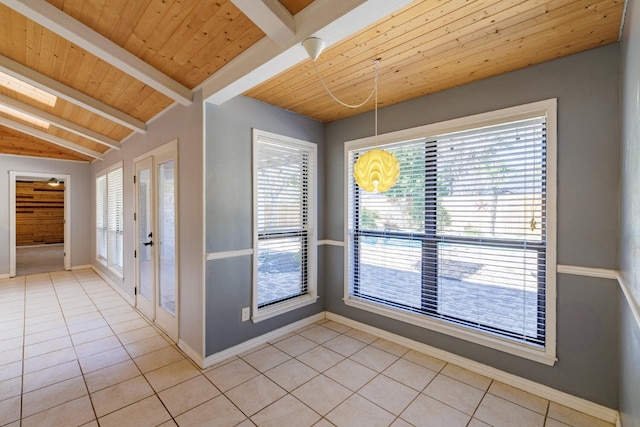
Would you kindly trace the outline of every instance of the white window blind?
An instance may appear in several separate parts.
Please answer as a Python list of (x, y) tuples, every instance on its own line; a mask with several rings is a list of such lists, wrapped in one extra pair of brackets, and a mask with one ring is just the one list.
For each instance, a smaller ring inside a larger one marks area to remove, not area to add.
[(122, 277), (123, 271), (123, 212), (124, 208), (123, 193), (123, 170), (121, 162), (96, 176), (96, 256), (99, 261)]
[(102, 261), (106, 261), (107, 257), (107, 198), (106, 175), (101, 175), (96, 178), (96, 257)]
[(355, 299), (519, 342), (534, 347), (544, 347), (546, 336), (546, 234), (547, 154), (546, 117), (540, 116), (389, 144), (383, 147), (398, 157), (401, 169), (398, 184), (386, 193), (366, 193), (359, 188), (353, 179), (353, 163), (371, 147), (348, 150), (348, 298)]
[(254, 273), (255, 287), (254, 291), (255, 307), (259, 310), (300, 297), (307, 296), (315, 293), (315, 274), (313, 257), (315, 253), (315, 201), (316, 145), (309, 143), (254, 130), (254, 245), (255, 269)]
[(108, 266), (121, 273), (123, 269), (123, 168), (118, 168), (107, 173), (108, 211)]

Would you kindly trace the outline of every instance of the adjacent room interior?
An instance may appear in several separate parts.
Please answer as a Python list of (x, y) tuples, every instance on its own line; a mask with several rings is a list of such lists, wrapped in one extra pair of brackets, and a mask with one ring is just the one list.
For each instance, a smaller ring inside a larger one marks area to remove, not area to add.
[(45, 181), (30, 181), (22, 180), (16, 182), (16, 199), (15, 204), (16, 226), (16, 275), (21, 275), (64, 270), (64, 182), (60, 182), (55, 178)]
[(0, 425), (43, 425), (53, 419), (76, 425), (188, 425), (405, 426), (438, 425), (640, 426), (640, 236), (640, 7), (631, 0), (508, 1), (354, 0), (25, 1), (3, 0), (0, 5), (0, 388)]

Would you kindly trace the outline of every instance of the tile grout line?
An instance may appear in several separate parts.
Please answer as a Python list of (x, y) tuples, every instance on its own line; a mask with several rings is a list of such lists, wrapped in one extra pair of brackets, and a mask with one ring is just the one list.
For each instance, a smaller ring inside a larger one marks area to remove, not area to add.
[[(489, 390), (491, 386), (494, 382), (496, 380), (491, 379), (490, 383), (489, 384), (483, 394), (481, 399), (479, 401), (475, 408), (467, 425), (471, 423), (472, 420), (476, 419), (475, 416), (482, 403), (485, 398), (489, 393)], [(477, 419), (481, 422), (483, 420)]]
[[(176, 344), (167, 339), (166, 335), (153, 324), (148, 321), (139, 311), (123, 300), (127, 307), (131, 308), (141, 316), (145, 323), (143, 328), (150, 325), (169, 346), (178, 352), (182, 358), (181, 360), (188, 360), (191, 366), (195, 368), (198, 373), (194, 377), (182, 380), (160, 391), (156, 391), (147, 378), (146, 374), (139, 368), (132, 355), (126, 347), (120, 337), (120, 334), (115, 333), (112, 324), (107, 321), (101, 309), (97, 306), (96, 302), (88, 290), (92, 283), (86, 283), (73, 272), (74, 283), (66, 283), (63, 277), (53, 277), (57, 275), (47, 272), (48, 284), (43, 285), (35, 282), (34, 295), (29, 297), (29, 288), (27, 284), (26, 276), (21, 279), (22, 283), (22, 287), (21, 291), (23, 296), (22, 304), (23, 308), (22, 318), (23, 322), (22, 327), (22, 348), (21, 375), (20, 390), (21, 394), (20, 401), (20, 416), (19, 421), (22, 422), (25, 380), (25, 346), (27, 339), (26, 333), (29, 301), (43, 299), (48, 296), (43, 297), (40, 293), (40, 286), (51, 287), (56, 298), (58, 308), (63, 317), (65, 327), (75, 355), (75, 360), (79, 367), (84, 383), (86, 392), (92, 406), (93, 414), (95, 422), (98, 422), (97, 414), (88, 387), (83, 369), (80, 365), (76, 346), (71, 337), (68, 320), (62, 305), (62, 301), (72, 297), (72, 291), (74, 286), (78, 286), (82, 288), (83, 293), (91, 303), (86, 306), (92, 306), (99, 314), (101, 319), (105, 321), (111, 332), (118, 341), (128, 356), (128, 360), (132, 361), (138, 371), (144, 378), (149, 387), (151, 388), (152, 394), (148, 396), (114, 410), (108, 414), (110, 414), (137, 403), (152, 396), (156, 397), (164, 407), (170, 419), (177, 424), (176, 418), (181, 416), (198, 407), (207, 403), (219, 396), (223, 396), (245, 417), (245, 421), (253, 424), (251, 417), (272, 406), (286, 397), (289, 396), (311, 411), (319, 416), (321, 420), (333, 425), (325, 416), (329, 414), (356, 394), (363, 399), (380, 409), (393, 415), (393, 422), (400, 420), (408, 424), (410, 423), (401, 418), (402, 413), (408, 409), (421, 395), (425, 395), (443, 404), (468, 416), (466, 413), (436, 398), (425, 394), (425, 391), (434, 380), (440, 375), (462, 383), (474, 388), (479, 389), (479, 388), (451, 375), (457, 373), (448, 371), (445, 374), (445, 369), (450, 365), (457, 368), (459, 366), (452, 363), (443, 362), (442, 367), (437, 371), (421, 364), (405, 358), (409, 353), (409, 348), (401, 353), (388, 351), (387, 348), (394, 350), (390, 347), (379, 347), (374, 343), (379, 342), (387, 341), (379, 337), (370, 342), (347, 335), (350, 331), (358, 331), (354, 328), (350, 328), (343, 330), (334, 329), (329, 326), (323, 326), (326, 322), (316, 322), (308, 327), (299, 329), (281, 337), (277, 337), (264, 345), (245, 351), (242, 356), (236, 355), (218, 363), (215, 368), (211, 367), (206, 369), (201, 369), (192, 362), (180, 349)], [(296, 397), (293, 392), (314, 379), (322, 375), (326, 376), (325, 372), (346, 360), (347, 360), (372, 370), (375, 374), (372, 378), (360, 386), (354, 391), (346, 387), (349, 392), (347, 397), (328, 410), (324, 416)], [(419, 390), (401, 382), (400, 383), (412, 389), (418, 391), (417, 395), (406, 405), (399, 411), (399, 415), (396, 415), (359, 393), (369, 384), (381, 376), (396, 381), (398, 381), (384, 373), (385, 370), (399, 360), (403, 360), (413, 363), (436, 373), (426, 384), (421, 390)], [(160, 393), (198, 377), (199, 376), (204, 376), (209, 384), (211, 384), (220, 394), (175, 416), (172, 415), (164, 401), (159, 396)], [(284, 395), (260, 409), (250, 416), (244, 413), (233, 400), (226, 395), (230, 391), (258, 376), (263, 376), (272, 382), (285, 392)], [(257, 375), (248, 380), (236, 385), (225, 392), (221, 391), (206, 374), (220, 367), (237, 360), (239, 360), (255, 369), (258, 373)], [(267, 375), (268, 372), (292, 360), (296, 361), (315, 371), (316, 375), (297, 386), (290, 391)], [(546, 405), (544, 413), (539, 412), (523, 405), (527, 402), (509, 397), (503, 397), (498, 394), (490, 392), (491, 387), (500, 382), (489, 377), (489, 383), (486, 388), (482, 389), (483, 394), (470, 417), (467, 425), (474, 420), (479, 420), (475, 416), (482, 405), (484, 400), (490, 395), (503, 400), (515, 406), (525, 409), (543, 416), (544, 423), (549, 420), (550, 407), (552, 402), (545, 398)], [(325, 350), (334, 352), (342, 358), (339, 362), (334, 363), (323, 371), (317, 370), (303, 361), (298, 359), (301, 355), (318, 348), (321, 348)], [(368, 348), (377, 349), (395, 357), (395, 359), (390, 365), (385, 367), (380, 372), (352, 358), (361, 351)], [(259, 351), (270, 347), (283, 353), (287, 356), (287, 360), (281, 362), (262, 371), (251, 364), (246, 358), (251, 355)], [(346, 356), (326, 346), (329, 341), (341, 337), (347, 337), (358, 341), (365, 346)], [(311, 341), (314, 345), (300, 354), (295, 356), (279, 348), (277, 344), (288, 338), (294, 337), (299, 337)], [(305, 331), (318, 326), (321, 326), (337, 333), (337, 335), (321, 343), (301, 335)], [(74, 310), (82, 306), (82, 303), (77, 307), (73, 306), (73, 301), (69, 299), (70, 309)], [(144, 355), (156, 353), (164, 349), (158, 349), (144, 354)], [(170, 363), (154, 369), (152, 371), (177, 362)], [(49, 408), (30, 415), (32, 416), (50, 409)], [(59, 404), (53, 407), (62, 405), (74, 400), (72, 400)], [(104, 294), (106, 299), (106, 292), (100, 294), (100, 298)], [(516, 389), (526, 393), (526, 390)], [(40, 304), (37, 300), (34, 304)]]
[[(347, 397), (338, 403), (332, 408), (324, 416), (320, 414), (312, 408), (309, 407), (306, 403), (302, 402), (301, 403), (317, 414), (323, 419), (329, 422), (326, 418), (326, 415), (345, 402), (354, 395), (358, 395), (358, 396), (384, 411), (390, 414), (394, 417), (394, 421), (400, 419), (400, 415), (396, 415), (374, 402), (370, 400), (366, 397), (357, 392), (361, 390), (368, 384), (380, 376), (385, 376), (383, 377), (389, 378), (395, 381), (394, 379), (387, 376), (382, 372), (379, 372), (355, 360), (351, 358), (353, 355), (366, 348), (369, 347), (377, 349), (395, 357), (394, 363), (398, 360), (403, 359), (403, 356), (409, 352), (409, 348), (400, 355), (393, 354), (384, 349), (378, 347), (372, 344), (378, 340), (375, 340), (369, 343), (364, 342), (352, 337), (345, 334), (353, 328), (350, 328), (343, 332), (340, 332), (325, 326), (325, 327), (339, 333), (338, 335), (323, 342), (319, 343), (303, 336), (301, 333), (295, 332), (293, 333), (296, 335), (311, 341), (317, 345), (310, 349), (306, 351), (312, 350), (313, 348), (322, 347), (328, 351), (335, 351), (325, 346), (326, 343), (338, 337), (343, 336), (353, 339), (365, 344), (365, 346), (355, 351), (355, 352), (348, 356), (347, 356), (340, 353), (336, 353), (345, 359), (333, 365), (334, 366), (341, 363), (345, 360), (349, 360), (375, 372), (375, 376), (361, 386), (355, 391), (345, 387), (350, 393)], [(403, 411), (412, 403), (416, 400), (434, 379), (439, 375), (446, 364), (440, 370), (436, 372), (436, 374), (425, 386), (422, 391), (418, 390), (418, 393), (415, 398), (404, 407)], [(285, 390), (286, 395), (275, 401), (271, 403), (264, 408), (260, 409), (259, 412), (270, 406), (271, 406), (283, 398), (287, 395), (291, 395), (294, 399), (299, 400), (292, 392), (303, 385), (301, 385), (290, 391)], [(293, 356), (283, 351), (286, 354), (291, 358), (289, 360), (295, 359), (304, 364), (310, 368), (313, 369), (313, 368), (307, 365), (302, 361), (299, 361), (296, 356)], [(270, 346), (282, 351), (274, 345), (285, 339), (283, 339), (272, 343), (266, 343)], [(250, 355), (267, 347), (262, 347), (256, 350), (245, 354)], [(311, 379), (306, 381), (305, 383), (321, 375), (326, 376), (323, 372), (319, 372), (318, 374)], [(257, 368), (247, 361), (242, 357), (238, 356), (242, 360), (255, 368)], [(288, 362), (285, 361), (269, 369), (270, 370), (274, 369), (278, 366)], [(249, 380), (237, 385), (233, 389), (251, 380), (250, 378)], [(266, 372), (258, 371), (262, 375), (266, 376), (265, 374)], [(316, 326), (322, 326), (322, 323), (317, 323)], [(444, 402), (440, 402), (450, 407), (452, 407)], [(312, 328), (308, 328), (300, 332), (302, 332)], [(282, 388), (279, 384), (275, 384)], [(327, 370), (332, 368), (330, 366)], [(332, 380), (329, 376), (328, 378)], [(249, 420), (251, 418), (248, 416)]]
[[(315, 413), (319, 416), (321, 420), (329, 421), (322, 415), (305, 403), (300, 401), (301, 400), (291, 393), (306, 383), (322, 375), (325, 376), (323, 372), (319, 372), (315, 369), (304, 362), (297, 359), (297, 356), (293, 356), (285, 351), (278, 348), (275, 344), (293, 336), (299, 336), (314, 343), (315, 345), (307, 351), (302, 353), (303, 354), (316, 348), (322, 347), (328, 350), (333, 351), (323, 346), (324, 343), (320, 343), (305, 337), (294, 331), (291, 336), (285, 338), (285, 337), (276, 338), (278, 341), (269, 342), (262, 346), (260, 346), (253, 351), (249, 350), (249, 351), (228, 360), (235, 360), (236, 357), (258, 371), (259, 374), (241, 383), (222, 393), (242, 414), (246, 416), (249, 421), (253, 423), (251, 417), (271, 406), (285, 397), (290, 396)], [(239, 408), (235, 402), (225, 395), (226, 393), (256, 378), (261, 375), (264, 376), (275, 384), (285, 392), (285, 395), (283, 396), (251, 415), (246, 415), (246, 413)], [(267, 372), (276, 368), (291, 360), (295, 360), (304, 365), (317, 372), (317, 375), (306, 381), (302, 384), (290, 391), (287, 390), (279, 384), (274, 381), (265, 374)], [(270, 347), (277, 349), (287, 355), (289, 359), (278, 364), (263, 372), (246, 360), (245, 357)], [(356, 393), (356, 392), (346, 388), (352, 393), (333, 408), (331, 408), (327, 414)], [(303, 329), (301, 332), (313, 328), (312, 324), (311, 327)], [(348, 358), (340, 354), (345, 360)], [(338, 336), (344, 335), (341, 332)], [(331, 366), (336, 366), (339, 362)], [(320, 324), (316, 324), (318, 327)]]
[[(121, 340), (117, 333), (113, 330), (112, 325), (104, 316), (102, 310), (96, 304), (93, 297), (88, 293), (83, 283), (77, 277), (76, 273), (72, 271), (72, 273), (89, 299), (99, 313), (101, 317), (105, 322), (126, 353), (129, 358), (145, 381), (157, 397), (162, 402), (155, 390), (149, 382), (146, 376), (139, 368), (136, 363), (134, 359), (127, 349), (125, 345)], [(94, 413), (95, 421), (100, 424), (92, 397), (85, 380), (85, 384)], [(148, 396), (141, 399), (107, 413), (101, 416), (104, 417), (121, 409), (139, 402), (149, 397)], [(118, 383), (113, 384), (103, 389), (97, 390), (95, 392), (102, 390), (127, 381), (128, 380), (124, 380)], [(82, 367), (79, 362), (79, 358), (77, 358), (81, 370), (82, 372)], [(75, 344), (74, 346), (74, 352), (75, 350)], [(83, 380), (84, 378), (84, 372), (83, 374)], [(166, 411), (170, 414), (168, 410)], [(146, 321), (146, 317), (144, 320)]]
[[(64, 313), (64, 309), (60, 303), (58, 288), (56, 286), (54, 278), (49, 274), (49, 281), (52, 288), (56, 296), (59, 308), (63, 318), (69, 339), (75, 355), (74, 361), (78, 364), (80, 371), (80, 376), (82, 376), (85, 387), (87, 394), (86, 396), (88, 397), (91, 403), (94, 414), (94, 417), (97, 422), (98, 417), (93, 404), (93, 400), (91, 398), (91, 393), (86, 382), (85, 373), (79, 363), (80, 359), (76, 350), (76, 345), (73, 343), (72, 336), (73, 335), (69, 329), (69, 326), (67, 321), (67, 317)], [(101, 310), (96, 306), (94, 301), (92, 297), (87, 293), (82, 283), (77, 277), (74, 273), (72, 273), (75, 281), (82, 290), (96, 310), (99, 312), (102, 318), (107, 324), (116, 337), (117, 339), (117, 335), (113, 330), (102, 314)], [(70, 402), (77, 399), (73, 399), (69, 401), (64, 402), (57, 406)], [(38, 412), (31, 415), (33, 415), (52, 408), (48, 408)], [(57, 384), (67, 380), (63, 380), (49, 385)], [(132, 359), (129, 353), (128, 356)], [(23, 365), (24, 363), (24, 357), (23, 359)]]
[(24, 386), (25, 364), (25, 355), (26, 329), (27, 309), (26, 276), (24, 276), (23, 281), (23, 313), (22, 320), (23, 318), (22, 333), (22, 359), (21, 370), (20, 401), (19, 417), (20, 425), (22, 425), (22, 421), (24, 393)]
[[(154, 395), (158, 399), (169, 415), (170, 419), (177, 424), (175, 418), (171, 413), (164, 402), (160, 397), (158, 393), (149, 381), (146, 375), (147, 373), (142, 372), (136, 363), (134, 357), (130, 354), (125, 345), (121, 340), (118, 333), (114, 331), (111, 324), (104, 316), (101, 309), (96, 306), (96, 308), (122, 346), (125, 351), (138, 370), (145, 381), (149, 386), (153, 393), (152, 395), (143, 398), (134, 402), (130, 402), (129, 404), (103, 415), (103, 417), (129, 406), (137, 403)], [(135, 312), (139, 314), (144, 321), (151, 327), (159, 333), (159, 336), (169, 343), (171, 347), (177, 350), (182, 357), (188, 361), (192, 366), (200, 371), (198, 367), (180, 350), (176, 343), (167, 340), (167, 338), (164, 333), (155, 325), (148, 320), (135, 306), (130, 306), (123, 298), (122, 301), (132, 308)], [(78, 279), (81, 286), (94, 305), (95, 305), (95, 301), (93, 299), (86, 291), (82, 282)], [(159, 349), (146, 354), (152, 354), (163, 349)], [(187, 381), (185, 380), (172, 386), (172, 387)], [(97, 413), (93, 409), (96, 416), (96, 423), (98, 420)], [(110, 387), (124, 382), (125, 381), (111, 385)], [(206, 378), (207, 377), (200, 372), (199, 374)], [(91, 401), (93, 407), (93, 401), (90, 396)], [(163, 368), (160, 367), (156, 369)], [(169, 364), (165, 366), (171, 365)]]
[[(424, 395), (428, 397), (424, 392), (433, 381), (440, 375), (444, 376), (453, 380), (482, 391), (483, 395), (476, 406), (472, 414), (468, 414), (452, 406), (451, 405), (436, 398), (430, 397), (445, 405), (470, 417), (469, 424), (474, 418), (474, 416), (481, 404), (483, 399), (489, 394), (489, 389), (495, 380), (491, 379), (487, 387), (483, 389), (479, 389), (476, 387), (466, 383), (456, 378), (450, 376), (443, 372), (445, 367), (451, 363), (445, 363), (441, 369), (437, 371), (424, 367), (426, 369), (431, 370), (437, 374), (421, 389), (423, 390), (418, 390), (418, 393), (415, 398), (404, 407), (403, 411), (413, 403), (420, 395)], [(361, 390), (369, 383), (381, 375), (391, 379), (395, 381), (393, 378), (389, 377), (382, 372), (378, 372), (374, 370), (376, 374), (371, 380), (364, 384), (357, 390), (353, 391), (349, 389), (352, 393), (345, 399), (333, 408), (337, 407), (352, 396), (356, 394), (366, 400), (383, 410), (390, 413), (388, 410), (381, 407), (376, 403), (372, 401), (358, 393)], [(352, 359), (352, 356), (360, 351), (365, 348), (370, 347), (383, 351), (393, 356), (397, 357), (396, 361), (401, 359), (406, 360), (404, 357), (409, 351), (405, 351), (402, 355), (396, 355), (374, 345), (373, 346), (374, 341), (370, 343), (365, 343), (366, 345), (349, 356), (345, 356), (341, 354), (340, 355), (344, 357), (352, 362), (357, 363), (368, 368), (366, 365), (362, 365), (361, 363), (357, 361)], [(317, 346), (321, 346), (326, 349), (331, 350), (327, 347), (323, 346), (328, 342), (340, 336), (348, 336), (344, 334), (349, 330), (342, 332), (339, 335), (324, 342), (319, 345), (316, 341)], [(535, 413), (536, 412), (515, 402), (509, 401), (511, 400), (504, 400), (520, 407), (531, 411)], [(401, 415), (396, 415), (392, 413), (391, 414), (395, 417), (394, 420), (401, 419), (406, 422), (405, 420), (401, 418)], [(256, 351), (248, 353), (248, 355), (252, 354), (261, 349), (257, 349)], [(273, 343), (269, 343), (269, 345), (277, 348)], [(297, 357), (289, 355), (291, 357), (297, 360)], [(276, 402), (272, 402), (268, 407), (274, 404)], [(296, 333), (296, 335), (303, 336), (299, 334), (301, 333)], [(260, 371), (263, 375), (266, 373)], [(323, 373), (319, 373), (319, 375), (323, 375)], [(323, 419), (327, 419), (323, 416), (322, 417)], [(250, 363), (246, 361), (244, 363)], [(288, 394), (292, 394), (289, 391)], [(299, 361), (303, 364), (304, 362)], [(317, 374), (314, 378), (318, 376)]]
[[(65, 326), (67, 330), (72, 348), (75, 355), (75, 360), (77, 364), (80, 371), (85, 388), (96, 422), (98, 420), (96, 411), (89, 390), (84, 373), (80, 364), (79, 359), (77, 352), (76, 347), (73, 341), (71, 332), (69, 329), (69, 325), (67, 321), (67, 317), (63, 310), (55, 283), (52, 277), (50, 277), (58, 303), (60, 307), (60, 310), (64, 320)], [(77, 278), (73, 272), (71, 272), (72, 275), (85, 294), (87, 294), (85, 290), (81, 285)], [(91, 303), (95, 306), (94, 301), (90, 298)]]
[[(319, 416), (320, 420), (324, 420), (328, 422), (332, 425), (334, 425), (321, 414), (296, 397), (292, 392), (301, 387), (308, 382), (322, 375), (326, 377), (323, 372), (319, 372), (315, 369), (302, 361), (298, 360), (297, 356), (293, 356), (285, 351), (278, 348), (275, 344), (291, 337), (286, 337), (273, 342), (268, 342), (265, 347), (258, 348), (254, 351), (250, 351), (243, 356), (236, 356), (239, 358), (245, 363), (257, 370), (260, 374), (231, 388), (227, 392), (236, 388), (252, 380), (260, 375), (264, 376), (285, 391), (285, 395), (276, 400), (263, 408), (262, 408), (252, 415), (247, 415), (239, 408), (240, 412), (244, 414), (250, 422), (252, 422), (251, 417), (273, 405), (287, 396), (290, 396)], [(290, 391), (287, 390), (279, 384), (274, 381), (265, 374), (265, 373), (282, 365), (291, 360), (295, 360), (304, 365), (317, 372), (317, 375), (306, 381), (302, 384)], [(268, 347), (272, 347), (280, 351), (289, 356), (289, 359), (272, 367), (268, 370), (263, 372), (259, 370), (248, 361), (243, 358), (255, 353)], [(291, 336), (299, 336), (312, 342), (316, 345), (307, 351), (310, 351), (318, 347), (328, 349), (322, 345), (325, 343), (317, 343), (317, 342), (305, 337), (294, 331)], [(327, 414), (331, 412), (336, 407), (343, 403), (357, 392), (347, 388), (352, 393), (328, 411)], [(226, 396), (226, 392), (224, 392), (225, 396), (237, 407), (237, 405), (230, 398)], [(348, 358), (340, 354), (345, 360)], [(341, 361), (331, 366), (334, 366), (343, 361)], [(341, 332), (338, 336), (342, 336)], [(302, 331), (310, 329), (309, 328)], [(330, 341), (328, 340), (324, 342)]]
[[(436, 374), (427, 383), (421, 390), (419, 390), (417, 395), (406, 405), (402, 411), (397, 417), (397, 419), (400, 419), (408, 424), (414, 425), (413, 424), (401, 418), (402, 413), (414, 403), (421, 395), (425, 395), (424, 392), (431, 383), (436, 379), (438, 375), (440, 375), (442, 371), (446, 365), (446, 362), (440, 369), (438, 372), (433, 370)], [(422, 367), (430, 370), (432, 369), (425, 367), (421, 365), (417, 365)], [(407, 359), (401, 356), (400, 358), (412, 362)], [(410, 350), (403, 354), (403, 356), (407, 354)], [(448, 406), (448, 403), (440, 402)], [(426, 396), (429, 397), (431, 396)]]

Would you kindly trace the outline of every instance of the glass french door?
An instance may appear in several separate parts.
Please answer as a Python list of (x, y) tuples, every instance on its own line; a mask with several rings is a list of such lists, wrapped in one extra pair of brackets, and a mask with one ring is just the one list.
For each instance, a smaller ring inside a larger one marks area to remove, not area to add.
[(135, 216), (136, 230), (136, 280), (137, 284), (136, 305), (140, 312), (162, 329), (177, 342), (179, 321), (178, 313), (177, 246), (177, 215), (176, 191), (177, 187), (176, 152), (174, 148), (151, 154), (135, 162), (136, 184), (136, 212)]

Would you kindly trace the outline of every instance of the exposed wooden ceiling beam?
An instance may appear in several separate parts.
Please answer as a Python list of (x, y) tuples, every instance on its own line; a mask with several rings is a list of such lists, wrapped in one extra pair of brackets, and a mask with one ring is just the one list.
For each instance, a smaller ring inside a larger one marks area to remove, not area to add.
[(59, 9), (44, 1), (38, 0), (0, 0), (5, 5), (89, 52), (183, 105), (190, 105), (192, 101), (192, 94), (191, 90), (158, 70), (87, 26), (76, 20)]
[(146, 125), (143, 121), (139, 120), (77, 90), (33, 70), (4, 56), (0, 55), (0, 70), (16, 78), (32, 85), (101, 116), (134, 131), (141, 133), (146, 133)]
[(217, 72), (198, 87), (203, 89), (203, 99), (207, 102), (219, 105), (282, 72), (309, 57), (301, 45), (303, 40), (312, 35), (323, 39), (328, 46), (341, 40), (409, 4), (412, 0), (327, 0), (314, 2), (294, 16), (296, 33), (284, 46), (279, 45), (269, 38), (262, 39)]
[(296, 31), (294, 18), (282, 4), (279, 0), (231, 0), (235, 5), (239, 9), (250, 19), (271, 39), (278, 45), (285, 45), (291, 38), (295, 36)]
[(10, 107), (25, 114), (38, 118), (56, 126), (83, 137), (94, 141), (114, 149), (120, 149), (120, 143), (113, 139), (105, 136), (99, 133), (62, 118), (33, 106), (14, 99), (10, 97), (0, 94), (0, 104)]
[(18, 122), (9, 119), (5, 117), (0, 116), (0, 126), (4, 126), (23, 133), (43, 140), (66, 148), (91, 157), (95, 159), (103, 160), (103, 154), (96, 151), (68, 141)]

